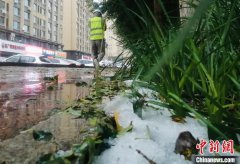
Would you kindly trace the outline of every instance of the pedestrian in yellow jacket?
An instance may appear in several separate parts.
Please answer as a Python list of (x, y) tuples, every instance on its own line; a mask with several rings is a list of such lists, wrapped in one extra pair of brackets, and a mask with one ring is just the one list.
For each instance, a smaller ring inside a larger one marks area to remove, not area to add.
[(97, 68), (99, 67), (99, 63), (103, 58), (105, 54), (105, 45), (104, 32), (106, 29), (106, 25), (105, 21), (102, 17), (102, 14), (100, 10), (95, 10), (94, 13), (94, 17), (90, 18), (89, 24), (90, 28), (90, 38), (92, 47), (92, 55), (94, 59), (94, 64), (95, 68)]

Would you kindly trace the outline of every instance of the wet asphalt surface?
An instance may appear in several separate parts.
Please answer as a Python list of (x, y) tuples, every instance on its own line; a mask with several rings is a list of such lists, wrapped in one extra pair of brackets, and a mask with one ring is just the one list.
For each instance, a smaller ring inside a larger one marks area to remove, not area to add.
[[(15, 66), (1, 66), (0, 69), (0, 163), (13, 164), (28, 164), (36, 163), (41, 156), (45, 154), (57, 152), (59, 150), (68, 150), (72, 144), (79, 144), (87, 136), (91, 135), (91, 127), (85, 119), (76, 119), (75, 116), (70, 115), (62, 110), (72, 105), (76, 99), (84, 98), (90, 92), (94, 69), (92, 68), (70, 68), (62, 67), (58, 68), (50, 67), (27, 67), (23, 66), (19, 67)], [(49, 132), (54, 136), (51, 142), (35, 141), (33, 137), (33, 130), (41, 130)], [(110, 69), (107, 69), (101, 73), (102, 76), (108, 77), (113, 75), (115, 71)], [(86, 82), (88, 86), (76, 86), (77, 82)], [(48, 79), (55, 76), (58, 76), (58, 80), (52, 81)]]
[[(76, 82), (81, 82), (83, 81), (89, 84), (93, 78), (93, 68), (58, 68), (36, 67), (23, 67), (5, 66), (0, 68), (0, 141), (2, 141), (13, 137), (19, 134), (20, 131), (27, 129), (38, 123), (43, 120), (45, 120), (58, 110), (63, 109), (71, 105), (75, 100), (86, 96), (89, 92), (89, 86), (82, 87), (76, 86)], [(57, 75), (59, 80), (56, 82), (46, 80), (46, 77), (53, 77)]]

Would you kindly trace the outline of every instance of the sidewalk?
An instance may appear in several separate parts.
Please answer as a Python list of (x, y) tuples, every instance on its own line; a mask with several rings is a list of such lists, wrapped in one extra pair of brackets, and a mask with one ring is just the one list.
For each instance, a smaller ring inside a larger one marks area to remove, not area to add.
[[(0, 162), (5, 161), (11, 163), (30, 163), (34, 162), (42, 155), (49, 153), (53, 153), (51, 157), (57, 158), (55, 160), (64, 159), (65, 161), (74, 162), (69, 159), (79, 160), (84, 163), (105, 164), (162, 164), (166, 163), (177, 164), (193, 163), (190, 160), (186, 160), (184, 156), (176, 153), (182, 152), (178, 141), (179, 133), (189, 131), (195, 139), (203, 139), (208, 141), (208, 134), (206, 126), (193, 117), (186, 117), (183, 122), (173, 122), (171, 109), (164, 108), (151, 103), (152, 101), (159, 102), (157, 93), (145, 88), (137, 88), (138, 93), (144, 97), (144, 103), (136, 109), (135, 102), (141, 103), (137, 98), (133, 96), (131, 85), (132, 81), (126, 81), (126, 87), (120, 81), (107, 82), (102, 82), (98, 93), (93, 90), (91, 95), (81, 100), (76, 104), (67, 109), (64, 113), (60, 113), (32, 128), (49, 131), (53, 134), (55, 142), (35, 141), (32, 138), (32, 131), (29, 130), (10, 140), (4, 141), (4, 145), (0, 145), (1, 152), (0, 157), (4, 157)], [(215, 155), (209, 153), (207, 146), (204, 150), (205, 155)], [(104, 150), (98, 146), (105, 146)], [(116, 121), (111, 124), (112, 118)], [(240, 155), (236, 151), (234, 155)], [(53, 123), (54, 120), (59, 123)], [(183, 141), (186, 144), (187, 139)], [(50, 125), (58, 125), (53, 127)], [(16, 157), (15, 161), (12, 157)], [(108, 149), (105, 149), (107, 144)], [(53, 158), (48, 159), (53, 160)]]

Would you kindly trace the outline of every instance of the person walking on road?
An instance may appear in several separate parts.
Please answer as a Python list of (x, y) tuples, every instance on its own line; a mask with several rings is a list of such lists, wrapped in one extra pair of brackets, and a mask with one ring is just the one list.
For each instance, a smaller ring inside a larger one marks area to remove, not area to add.
[(99, 68), (99, 63), (103, 58), (105, 55), (105, 45), (104, 32), (106, 29), (106, 23), (104, 19), (102, 18), (102, 14), (100, 10), (96, 10), (92, 13), (94, 13), (94, 15), (91, 19), (90, 17), (89, 27), (90, 25), (90, 38), (92, 47), (92, 55), (94, 59), (93, 61), (95, 69), (98, 70)]

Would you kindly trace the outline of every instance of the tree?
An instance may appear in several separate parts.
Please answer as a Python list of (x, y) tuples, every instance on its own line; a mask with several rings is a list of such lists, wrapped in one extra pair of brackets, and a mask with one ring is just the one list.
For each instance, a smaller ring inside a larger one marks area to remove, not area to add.
[[(167, 30), (172, 25), (178, 26), (180, 18), (179, 9), (179, 4), (178, 0), (166, 0), (164, 1), (158, 0), (109, 0), (103, 3), (103, 11), (107, 11), (107, 17), (111, 19), (115, 20), (116, 24), (117, 32), (122, 38), (131, 42), (135, 42), (144, 35), (148, 33), (150, 28), (152, 27), (151, 24), (155, 24), (155, 18), (158, 23), (162, 28)], [(139, 33), (144, 34), (139, 37)]]

